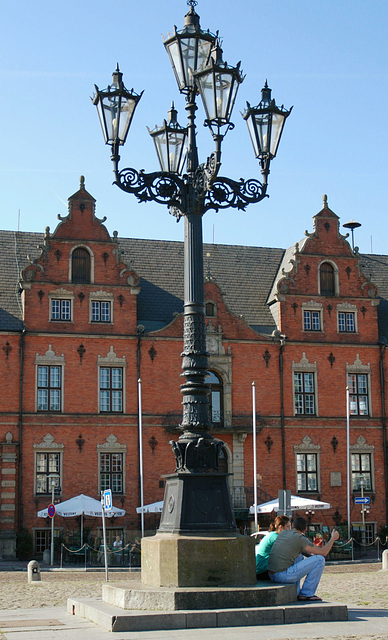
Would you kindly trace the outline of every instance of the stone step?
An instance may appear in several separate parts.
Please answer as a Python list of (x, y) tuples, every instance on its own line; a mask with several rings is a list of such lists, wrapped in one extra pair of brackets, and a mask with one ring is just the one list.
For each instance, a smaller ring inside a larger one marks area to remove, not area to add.
[(119, 583), (110, 582), (102, 585), (102, 602), (128, 610), (139, 610), (156, 611), (222, 609), (275, 606), (295, 602), (297, 593), (295, 585), (284, 585), (258, 581), (254, 586), (250, 585), (207, 587), (156, 587), (144, 584), (138, 579), (130, 579)]
[(308, 622), (321, 622), (348, 621), (348, 613), (346, 605), (329, 603), (303, 603), (297, 602), (279, 606), (197, 610), (145, 611), (124, 610), (123, 608), (111, 605), (99, 599), (81, 599), (69, 598), (67, 605), (69, 615), (76, 615), (87, 619), (107, 630), (113, 632), (166, 630), (194, 628), (234, 627), (264, 625), (281, 625)]

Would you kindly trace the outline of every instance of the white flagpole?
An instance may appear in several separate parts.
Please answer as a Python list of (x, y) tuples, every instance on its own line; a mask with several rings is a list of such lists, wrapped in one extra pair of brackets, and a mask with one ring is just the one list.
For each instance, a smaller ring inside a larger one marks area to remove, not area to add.
[(139, 435), (139, 465), (140, 487), (140, 496), (141, 518), (141, 537), (144, 538), (144, 494), (143, 471), (143, 440), (142, 417), (142, 397), (141, 380), (139, 377), (138, 382), (138, 413)]
[(258, 531), (258, 519), (257, 506), (258, 508), (257, 499), (257, 452), (256, 429), (256, 401), (255, 386), (255, 382), (252, 382), (252, 408), (253, 430), (253, 462), (254, 484), (253, 482), (254, 490), (254, 513), (255, 531)]
[(350, 481), (350, 408), (349, 386), (346, 387), (346, 405), (347, 427), (347, 509), (348, 531), (348, 539), (352, 538), (351, 537), (350, 506), (351, 483)]

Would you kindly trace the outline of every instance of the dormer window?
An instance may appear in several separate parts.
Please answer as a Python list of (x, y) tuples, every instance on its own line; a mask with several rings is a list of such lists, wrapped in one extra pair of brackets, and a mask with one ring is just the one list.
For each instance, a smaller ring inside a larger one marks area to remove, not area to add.
[(73, 250), (71, 259), (72, 261), (72, 275), (71, 280), (73, 284), (90, 284), (91, 280), (91, 265), (90, 254), (85, 248), (79, 247)]
[(335, 271), (333, 265), (327, 262), (323, 262), (320, 266), (319, 274), (320, 280), (320, 294), (323, 296), (336, 296), (335, 277)]

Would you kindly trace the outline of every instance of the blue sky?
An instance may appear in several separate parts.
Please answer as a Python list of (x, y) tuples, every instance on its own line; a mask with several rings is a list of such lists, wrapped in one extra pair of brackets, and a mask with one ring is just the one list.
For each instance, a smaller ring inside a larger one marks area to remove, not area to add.
[[(252, 105), (260, 101), (260, 91), (266, 78), (277, 103), (294, 107), (283, 134), (277, 158), (273, 161), (269, 178), (269, 198), (243, 212), (232, 210), (206, 214), (204, 221), (204, 241), (210, 242), (287, 248), (312, 229), (312, 216), (322, 208), (322, 194), (327, 193), (329, 206), (340, 218), (341, 225), (353, 218), (363, 225), (355, 233), (355, 242), (363, 253), (388, 253), (387, 234), (386, 156), (388, 145), (388, 126), (385, 112), (388, 103), (387, 0), (249, 0), (200, 0), (196, 9), (201, 19), (201, 26), (221, 33), (225, 61), (234, 65), (240, 60), (246, 78), (239, 91), (232, 119), (236, 126), (224, 139), (221, 174), (234, 178), (261, 178), (241, 113), (247, 99)], [(0, 153), (0, 228), (42, 232), (47, 225), (54, 230), (58, 215), (67, 214), (67, 198), (78, 189), (80, 174), (85, 175), (87, 189), (97, 200), (97, 217), (107, 216), (106, 224), (111, 234), (116, 228), (120, 236), (183, 240), (183, 225), (170, 216), (166, 207), (152, 203), (138, 204), (136, 199), (114, 187), (109, 147), (104, 145), (96, 111), (90, 100), (95, 84), (105, 88), (118, 61), (127, 87), (143, 93), (122, 156), (121, 167), (131, 166), (148, 171), (159, 170), (152, 142), (146, 128), (161, 124), (174, 99), (180, 123), (185, 124), (184, 99), (179, 93), (161, 37), (182, 26), (187, 7), (186, 0), (122, 0), (119, 4), (104, 0), (67, 0), (61, 3), (2, 0), (0, 58), (2, 143)], [(201, 162), (213, 151), (210, 133), (202, 126), (204, 116), (201, 104), (196, 115)]]

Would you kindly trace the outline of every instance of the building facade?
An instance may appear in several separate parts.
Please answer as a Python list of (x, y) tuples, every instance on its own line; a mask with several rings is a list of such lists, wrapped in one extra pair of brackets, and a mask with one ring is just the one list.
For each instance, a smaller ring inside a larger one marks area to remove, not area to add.
[[(82, 179), (79, 191), (69, 198), (69, 212), (51, 234), (1, 232), (3, 248), (0, 263), (0, 376), (2, 392), (0, 406), (0, 542), (3, 557), (15, 557), (17, 534), (27, 529), (37, 558), (50, 544), (50, 521), (36, 515), (54, 499), (57, 503), (82, 493), (99, 499), (101, 489), (112, 488), (114, 505), (125, 509), (126, 516), (108, 523), (108, 534), (130, 540), (139, 531), (139, 379), (141, 383), (141, 406), (145, 504), (164, 499), (164, 476), (175, 470), (170, 440), (178, 438), (181, 409), (180, 379), (183, 325), (183, 247), (182, 243), (119, 238), (115, 231), (112, 237), (95, 213), (95, 200), (86, 190)], [(386, 368), (385, 352), (388, 335), (388, 256), (361, 255), (340, 232), (339, 219), (324, 200), (322, 210), (313, 217), (313, 230), (288, 250), (218, 245), (204, 245), (206, 319), (212, 430), (223, 442), (221, 465), (230, 475), (230, 488), (237, 521), (243, 529), (249, 524), (248, 510), (253, 501), (252, 382), (256, 388), (258, 481), (259, 503), (276, 497), (279, 489), (331, 503), (331, 510), (307, 514), (313, 528), (329, 527), (347, 522), (347, 427), (349, 423), (351, 471), (351, 521), (355, 535), (365, 519), (364, 539), (372, 540), (387, 523)], [(68, 541), (80, 529), (76, 518), (55, 518), (55, 534)], [(370, 498), (370, 510), (362, 515), (353, 498), (361, 493)], [(93, 541), (100, 536), (100, 523), (92, 518), (87, 522)], [(349, 418), (345, 397), (349, 388)]]

